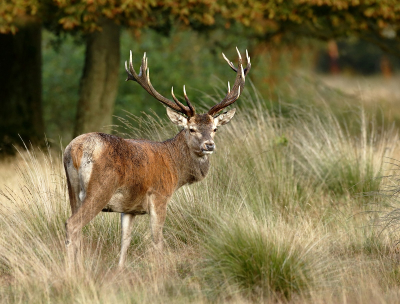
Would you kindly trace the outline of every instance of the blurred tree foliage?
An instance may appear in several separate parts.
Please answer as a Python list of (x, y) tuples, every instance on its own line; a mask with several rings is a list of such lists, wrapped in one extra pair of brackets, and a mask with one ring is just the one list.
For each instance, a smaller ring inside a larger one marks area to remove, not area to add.
[[(360, 39), (351, 38), (337, 40), (339, 55), (337, 63), (341, 71), (355, 74), (370, 75), (382, 72), (382, 61), (387, 60), (391, 70), (399, 70), (400, 66), (400, 56), (395, 56), (392, 54), (388, 54), (376, 45)], [(329, 55), (325, 48), (319, 51), (316, 67), (319, 72), (328, 73), (330, 72), (330, 60)]]
[(42, 5), (39, 0), (6, 0), (0, 2), (0, 34), (6, 34), (10, 33), (14, 34), (18, 32), (19, 28), (23, 28), (27, 24), (31, 24), (31, 22), (40, 22), (40, 15), (39, 10), (42, 10)]

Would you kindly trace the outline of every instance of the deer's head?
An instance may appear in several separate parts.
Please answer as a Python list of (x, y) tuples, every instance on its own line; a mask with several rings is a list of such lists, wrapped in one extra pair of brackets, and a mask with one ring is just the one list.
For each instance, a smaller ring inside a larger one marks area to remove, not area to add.
[(167, 107), (167, 113), (172, 122), (184, 128), (185, 135), (187, 143), (193, 153), (198, 156), (201, 157), (208, 154), (212, 154), (215, 149), (215, 145), (214, 138), (219, 126), (223, 125), (229, 122), (235, 113), (236, 109), (233, 109), (227, 112), (214, 117), (208, 114), (196, 114), (191, 117), (185, 117)]
[(175, 96), (172, 88), (171, 93), (173, 98), (173, 102), (160, 94), (153, 88), (150, 81), (146, 53), (144, 54), (139, 74), (136, 73), (132, 64), (132, 51), (130, 55), (129, 69), (126, 61), (125, 66), (128, 75), (127, 80), (133, 80), (139, 83), (145, 90), (162, 103), (167, 106), (167, 113), (172, 122), (184, 128), (185, 135), (188, 146), (194, 154), (200, 157), (213, 153), (215, 149), (214, 137), (217, 131), (218, 127), (227, 123), (231, 120), (235, 113), (235, 109), (219, 114), (224, 109), (235, 102), (239, 97), (244, 88), (245, 78), (251, 67), (250, 58), (246, 50), (247, 67), (243, 68), (241, 55), (236, 47), (239, 59), (238, 67), (237, 68), (222, 54), (224, 58), (232, 69), (236, 72), (236, 78), (232, 90), (228, 81), (228, 92), (223, 100), (219, 103), (210, 108), (208, 112), (204, 114), (197, 114), (186, 93), (185, 85), (183, 89), (185, 98), (187, 105), (182, 104)]

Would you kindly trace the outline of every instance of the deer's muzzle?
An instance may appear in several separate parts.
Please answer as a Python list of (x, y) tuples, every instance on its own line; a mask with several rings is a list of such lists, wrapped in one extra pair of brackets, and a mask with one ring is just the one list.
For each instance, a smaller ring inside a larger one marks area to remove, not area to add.
[(215, 143), (212, 141), (207, 141), (202, 144), (201, 149), (204, 154), (212, 154), (214, 152), (215, 148)]

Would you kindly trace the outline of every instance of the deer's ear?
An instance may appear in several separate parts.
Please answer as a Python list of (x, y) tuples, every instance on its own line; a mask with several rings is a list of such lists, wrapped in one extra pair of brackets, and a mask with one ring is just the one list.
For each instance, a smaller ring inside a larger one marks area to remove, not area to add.
[(187, 127), (187, 118), (186, 118), (180, 114), (171, 109), (167, 107), (167, 114), (171, 121), (175, 124), (182, 127)]
[(234, 108), (227, 112), (220, 115), (215, 118), (214, 117), (215, 125), (218, 126), (219, 126), (227, 124), (233, 117), (235, 113), (236, 109)]

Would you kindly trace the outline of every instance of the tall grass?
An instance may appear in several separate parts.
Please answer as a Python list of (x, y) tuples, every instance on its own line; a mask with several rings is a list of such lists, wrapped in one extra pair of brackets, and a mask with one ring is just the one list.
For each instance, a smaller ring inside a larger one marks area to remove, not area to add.
[(350, 132), (347, 124), (342, 125), (334, 115), (329, 111), (307, 113), (299, 110), (301, 116), (294, 119), (294, 130), (293, 143), (295, 147), (295, 153), (300, 156), (297, 161), (304, 173), (308, 172), (310, 177), (315, 179), (315, 185), (320, 185), (335, 195), (352, 194), (359, 194), (379, 191), (382, 177), (386, 169), (384, 165), (386, 159), (392, 158), (396, 152), (393, 143), (398, 141), (398, 135), (394, 127), (388, 130), (384, 129), (379, 130), (374, 121), (369, 119), (361, 107), (358, 113), (354, 113), (352, 124), (358, 125), (359, 131), (355, 134)]
[[(182, 188), (174, 195), (169, 207), (164, 232), (166, 248), (160, 260), (147, 254), (151, 241), (147, 216), (137, 217), (126, 268), (117, 272), (120, 237), (119, 214), (100, 214), (84, 228), (83, 253), (83, 268), (72, 272), (65, 270), (64, 224), (70, 213), (60, 154), (31, 149), (21, 152), (15, 174), (19, 174), (18, 182), (2, 188), (0, 195), (0, 301), (6, 303), (26, 302), (99, 303), (120, 303), (255, 302), (268, 301), (288, 303), (361, 303), (368, 298), (365, 293), (383, 303), (400, 299), (399, 295), (391, 292), (399, 286), (396, 255), (392, 248), (394, 236), (371, 225), (371, 219), (380, 222), (373, 215), (369, 219), (371, 205), (361, 204), (357, 194), (384, 188), (385, 179), (377, 178), (383, 174), (390, 175), (384, 157), (396, 158), (398, 136), (394, 130), (375, 127), (361, 110), (357, 112), (358, 128), (350, 128), (338, 120), (330, 108), (303, 110), (293, 107), (291, 116), (268, 112), (262, 105), (264, 101), (256, 94), (246, 92), (243, 97), (252, 108), (241, 110), (229, 125), (222, 128), (217, 137), (217, 151), (212, 157), (212, 167), (207, 178), (200, 183)], [(142, 129), (132, 129), (127, 117), (124, 132), (134, 136), (162, 140), (173, 135), (176, 130), (162, 118), (141, 118)]]

